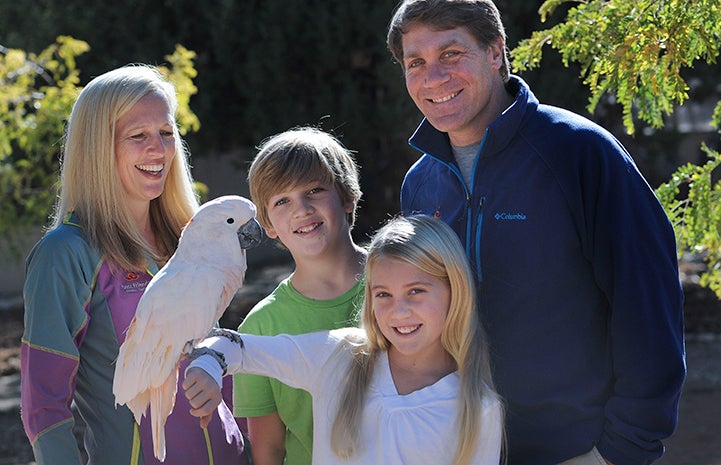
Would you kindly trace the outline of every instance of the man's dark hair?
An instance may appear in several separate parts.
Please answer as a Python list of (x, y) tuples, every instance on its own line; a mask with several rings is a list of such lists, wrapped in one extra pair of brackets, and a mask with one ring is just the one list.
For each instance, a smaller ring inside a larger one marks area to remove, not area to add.
[(403, 54), (402, 37), (413, 24), (422, 24), (438, 30), (446, 30), (463, 27), (476, 39), (479, 45), (485, 48), (502, 36), (504, 45), (503, 62), (500, 73), (504, 82), (508, 81), (510, 72), (507, 49), (505, 44), (506, 40), (505, 30), (497, 6), (490, 0), (404, 0), (397, 9), (391, 21), (387, 37), (387, 45), (396, 61), (403, 67)]

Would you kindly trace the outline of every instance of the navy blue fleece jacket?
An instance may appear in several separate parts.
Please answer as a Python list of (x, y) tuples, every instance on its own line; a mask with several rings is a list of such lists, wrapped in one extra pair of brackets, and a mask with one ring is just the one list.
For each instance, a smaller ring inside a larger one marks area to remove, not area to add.
[(506, 86), (516, 101), (488, 127), (475, 162), (471, 189), (466, 186), (454, 160), (447, 134), (439, 132), (424, 119), (409, 143), (424, 154), (408, 172), (402, 186), (401, 203), (404, 214), (421, 213), (440, 216), (458, 232), (477, 273), (480, 310), (489, 338), (494, 376), (499, 391), (507, 403), (509, 465), (550, 465), (584, 453), (596, 446), (603, 456), (617, 465), (649, 464), (663, 453), (662, 439), (670, 435), (676, 426), (678, 401), (685, 374), (683, 327), (683, 295), (679, 280), (674, 233), (664, 211), (626, 150), (610, 133), (585, 118), (562, 109), (540, 104), (524, 81), (514, 75)]

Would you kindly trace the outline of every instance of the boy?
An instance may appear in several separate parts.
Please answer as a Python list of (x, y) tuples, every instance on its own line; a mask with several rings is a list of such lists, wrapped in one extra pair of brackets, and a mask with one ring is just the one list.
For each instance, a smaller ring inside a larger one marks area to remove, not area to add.
[[(363, 274), (365, 251), (354, 243), (350, 233), (354, 223), (357, 204), (361, 196), (357, 166), (350, 153), (331, 135), (313, 128), (299, 128), (275, 135), (263, 143), (250, 168), (248, 177), (251, 197), (258, 209), (257, 218), (269, 237), (276, 239), (290, 251), (296, 269), (273, 292), (254, 307), (239, 327), (240, 332), (260, 335), (297, 334), (352, 325), (357, 325), (356, 314), (363, 298)], [(235, 416), (247, 417), (254, 465), (292, 465), (310, 465), (312, 446), (312, 398), (306, 391), (291, 388), (272, 378), (250, 375), (235, 375), (234, 380)]]

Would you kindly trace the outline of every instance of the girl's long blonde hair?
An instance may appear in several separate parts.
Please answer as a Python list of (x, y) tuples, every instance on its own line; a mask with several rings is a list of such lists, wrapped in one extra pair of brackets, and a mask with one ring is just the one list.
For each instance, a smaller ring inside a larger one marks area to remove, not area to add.
[(116, 170), (114, 141), (117, 120), (147, 93), (155, 92), (165, 97), (173, 114), (177, 111), (176, 89), (153, 67), (142, 65), (130, 65), (110, 71), (95, 78), (81, 91), (74, 105), (66, 127), (63, 155), (61, 161), (60, 194), (56, 203), (51, 227), (60, 226), (70, 212), (75, 212), (86, 237), (114, 266), (127, 270), (140, 270), (145, 269), (148, 255), (161, 265), (171, 256), (176, 247), (181, 230), (198, 207), (198, 202), (193, 190), (189, 164), (189, 153), (175, 126), (175, 156), (170, 166), (163, 193), (150, 203), (150, 218), (156, 241), (156, 247), (151, 246), (143, 237), (127, 206), (126, 195)]
[(479, 321), (473, 275), (459, 240), (451, 228), (440, 220), (425, 216), (395, 217), (378, 231), (370, 243), (366, 265), (365, 299), (362, 310), (361, 323), (367, 334), (367, 339), (349, 340), (354, 357), (334, 425), (331, 440), (332, 448), (337, 455), (346, 458), (355, 454), (359, 446), (356, 433), (359, 429), (366, 393), (371, 380), (374, 363), (379, 351), (388, 351), (390, 343), (383, 335), (374, 316), (372, 305), (373, 270), (380, 259), (391, 258), (403, 261), (449, 284), (451, 292), (450, 305), (441, 336), (442, 345), (455, 361), (460, 378), (459, 407), (457, 419), (458, 441), (454, 461), (454, 465), (468, 465), (473, 456), (481, 432), (478, 427), (481, 422), (483, 400), (488, 396), (497, 397), (492, 380), (485, 333)]

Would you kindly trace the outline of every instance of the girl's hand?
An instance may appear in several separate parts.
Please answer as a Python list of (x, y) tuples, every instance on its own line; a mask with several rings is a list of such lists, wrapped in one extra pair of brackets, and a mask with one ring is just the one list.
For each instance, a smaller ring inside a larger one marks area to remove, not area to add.
[(203, 369), (194, 367), (187, 370), (185, 378), (182, 384), (186, 396), (191, 406), (190, 414), (200, 418), (200, 426), (205, 429), (210, 422), (213, 413), (222, 400), (222, 396), (221, 389), (213, 378), (206, 372)]

